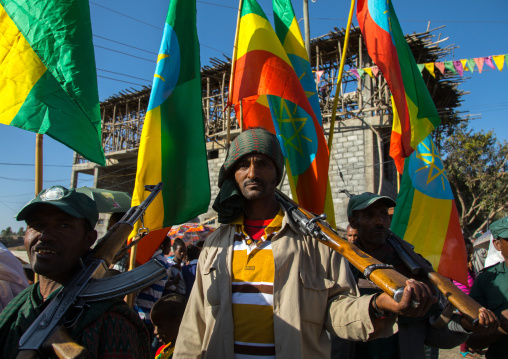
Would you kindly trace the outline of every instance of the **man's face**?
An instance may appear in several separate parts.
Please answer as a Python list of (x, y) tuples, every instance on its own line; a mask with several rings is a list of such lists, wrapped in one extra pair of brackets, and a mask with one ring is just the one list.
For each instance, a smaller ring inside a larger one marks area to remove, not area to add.
[(178, 260), (180, 262), (185, 258), (187, 251), (186, 247), (179, 245), (181, 246), (177, 246), (176, 250), (174, 252), (174, 258)]
[(79, 262), (79, 259), (86, 253), (97, 237), (97, 233), (93, 230), (86, 230), (86, 220), (75, 218), (69, 215), (52, 205), (46, 204), (41, 204), (35, 208), (26, 220), (27, 228), (24, 238), (24, 242), (33, 270), (42, 276), (62, 284), (70, 278)]
[(169, 320), (166, 318), (160, 320), (156, 319), (154, 322), (152, 318), (154, 326), (154, 332), (155, 336), (165, 344), (169, 344), (170, 343), (174, 344), (176, 342), (182, 317), (178, 318), (170, 318)]
[(348, 226), (347, 229), (347, 240), (351, 243), (357, 242), (356, 241), (358, 237), (358, 231), (350, 226)]
[(243, 157), (237, 162), (235, 172), (235, 180), (243, 196), (248, 200), (255, 200), (268, 198), (274, 194), (277, 183), (277, 171), (274, 162), (267, 156), (262, 154), (254, 153)]
[(168, 241), (162, 244), (161, 244), (160, 248), (162, 252), (164, 255), (168, 255), (170, 253), (171, 249), (171, 241)]
[(350, 225), (358, 230), (358, 240), (364, 247), (378, 247), (384, 244), (388, 234), (390, 224), (390, 220), (388, 212), (388, 206), (380, 200), (370, 206), (362, 210), (354, 211), (353, 217), (350, 217)]
[(495, 239), (493, 242), (494, 247), (499, 251), (500, 251), (507, 264), (508, 264), (508, 238), (504, 239), (502, 238), (498, 238), (500, 239)]

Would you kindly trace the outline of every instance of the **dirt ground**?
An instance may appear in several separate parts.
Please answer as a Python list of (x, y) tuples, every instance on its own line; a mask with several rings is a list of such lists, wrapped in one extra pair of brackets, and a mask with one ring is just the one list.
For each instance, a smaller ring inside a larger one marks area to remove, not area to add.
[[(440, 349), (439, 354), (439, 359), (459, 359), (464, 357), (460, 354), (460, 347), (455, 347), (457, 348), (449, 349)], [(483, 359), (486, 357), (482, 356), (480, 357)]]

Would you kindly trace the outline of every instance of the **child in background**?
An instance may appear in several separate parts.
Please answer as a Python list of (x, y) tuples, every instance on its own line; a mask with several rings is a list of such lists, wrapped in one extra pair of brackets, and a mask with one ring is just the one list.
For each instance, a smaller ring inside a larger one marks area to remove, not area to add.
[(183, 279), (181, 270), (182, 266), (185, 262), (185, 258), (187, 254), (187, 249), (184, 242), (181, 238), (175, 238), (173, 245), (174, 256), (171, 263), (171, 272), (164, 291), (164, 295), (175, 293), (184, 295), (186, 292), (186, 287), (185, 282)]
[(157, 337), (163, 344), (157, 351), (155, 355), (155, 359), (168, 359), (172, 357), (180, 326), (187, 302), (186, 298), (182, 295), (174, 293), (165, 296), (158, 300), (152, 308), (150, 315), (154, 328), (154, 332)]

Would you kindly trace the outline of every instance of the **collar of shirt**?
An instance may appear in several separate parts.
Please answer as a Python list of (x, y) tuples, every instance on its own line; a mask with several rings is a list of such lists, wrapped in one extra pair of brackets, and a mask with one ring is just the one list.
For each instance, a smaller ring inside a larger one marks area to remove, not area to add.
[(284, 213), (280, 207), (279, 211), (275, 217), (265, 229), (260, 241), (254, 243), (248, 234), (245, 230), (244, 219), (243, 215), (231, 223), (236, 226), (235, 232), (242, 234), (243, 239), (247, 245), (254, 247), (260, 245), (266, 241), (271, 239), (281, 228), (284, 217)]

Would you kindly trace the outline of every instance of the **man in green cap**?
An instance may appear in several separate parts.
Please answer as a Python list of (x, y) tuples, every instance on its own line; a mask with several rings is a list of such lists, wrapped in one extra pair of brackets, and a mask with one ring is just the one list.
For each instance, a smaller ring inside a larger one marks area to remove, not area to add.
[(508, 354), (508, 337), (504, 336), (508, 333), (508, 217), (505, 217), (491, 224), (490, 228), (493, 238), (493, 245), (502, 255), (505, 260), (489, 267), (484, 268), (476, 279), (471, 289), (470, 296), (482, 305), (491, 310), (498, 316), (500, 325), (499, 329), (496, 333), (489, 335), (473, 334), (468, 341), (469, 346), (476, 349), (488, 348), (485, 355), (487, 359), (507, 358)]
[[(448, 325), (440, 329), (434, 328), (431, 324), (431, 316), (440, 316), (442, 309), (437, 302), (424, 316), (418, 318), (403, 316), (399, 316), (398, 320), (399, 332), (388, 338), (371, 342), (355, 343), (355, 358), (374, 358), (378, 359), (389, 358), (407, 358), (422, 359), (426, 358), (424, 345), (439, 348), (452, 348), (462, 343), (467, 339), (469, 332), (461, 324), (467, 325), (458, 314), (454, 314)], [(396, 202), (389, 197), (367, 192), (352, 197), (348, 204), (347, 213), (350, 226), (358, 230), (356, 244), (360, 249), (382, 262), (393, 266), (398, 271), (409, 278), (427, 283), (427, 289), (432, 288), (434, 295), (440, 295), (436, 288), (423, 275), (414, 275), (406, 266), (387, 239), (391, 235), (390, 226), (389, 208), (396, 206)], [(353, 274), (357, 278), (360, 294), (365, 295), (383, 292), (372, 283), (364, 278), (362, 273), (353, 267)], [(482, 308), (480, 314), (480, 324), (490, 326), (497, 326), (496, 320), (492, 313)]]
[[(327, 330), (341, 337), (356, 340), (366, 340), (391, 335), (396, 331), (395, 314), (423, 315), (432, 303), (432, 298), (421, 283), (413, 282), (408, 284), (400, 304), (385, 294), (359, 297), (348, 263), (341, 255), (310, 237), (305, 237), (288, 218), (286, 211), (277, 201), (275, 190), (283, 176), (284, 160), (277, 137), (264, 129), (254, 128), (241, 133), (232, 143), (219, 175), (220, 191), (213, 205), (223, 225), (208, 237), (198, 262), (195, 281), (181, 327), (173, 358), (212, 358), (231, 359), (236, 357), (297, 358), (330, 358), (330, 342), (326, 334)], [(416, 299), (421, 301), (421, 308), (410, 307), (412, 294), (419, 295)]]
[[(33, 270), (39, 274), (39, 281), (26, 289), (13, 299), (0, 315), (0, 357), (7, 359), (16, 357), (18, 352), (18, 344), (21, 337), (48, 304), (66, 284), (80, 267), (81, 259), (85, 257), (98, 236), (94, 228), (98, 220), (98, 211), (94, 200), (83, 194), (57, 185), (41, 192), (18, 213), (17, 220), (25, 220), (27, 225), (24, 242)], [(73, 340), (87, 349), (91, 357), (98, 358), (106, 357), (139, 358), (149, 358), (148, 334), (137, 314), (122, 301), (118, 299), (97, 302), (86, 305), (82, 312), (68, 314), (65, 320), (69, 325), (67, 329)]]

